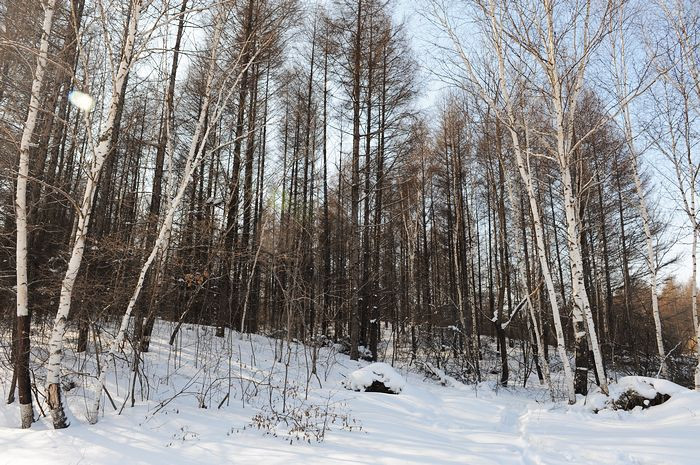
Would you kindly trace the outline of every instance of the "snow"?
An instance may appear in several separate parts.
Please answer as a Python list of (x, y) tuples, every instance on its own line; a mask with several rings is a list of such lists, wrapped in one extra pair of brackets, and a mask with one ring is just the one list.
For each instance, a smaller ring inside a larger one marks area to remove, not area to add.
[[(623, 378), (610, 389), (651, 386), (656, 392), (670, 393), (671, 399), (659, 406), (630, 412), (606, 410), (594, 414), (588, 406), (595, 393), (573, 406), (549, 402), (547, 392), (536, 383), (523, 387), (498, 388), (492, 381), (468, 386), (452, 380), (444, 386), (418, 372), (417, 366), (392, 368), (405, 382), (400, 395), (377, 395), (346, 390), (342, 384), (359, 371), (367, 374), (368, 363), (352, 361), (331, 347), (319, 348), (316, 375), (310, 371), (311, 348), (295, 342), (281, 350), (279, 340), (229, 333), (226, 338), (215, 338), (213, 328), (184, 325), (175, 348), (166, 344), (173, 324), (158, 322), (150, 354), (145, 354), (142, 366), (146, 376), (137, 377), (135, 407), (128, 401), (119, 415), (128, 391), (129, 367), (119, 358), (109, 373), (107, 387), (119, 409), (113, 410), (108, 401), (97, 425), (87, 425), (84, 409), (90, 401), (90, 376), (80, 377), (80, 373), (95, 374), (92, 357), (67, 353), (64, 375), (80, 386), (65, 393), (72, 425), (66, 430), (52, 430), (49, 418), (42, 418), (29, 430), (18, 429), (18, 404), (0, 406), (0, 464), (86, 464), (109, 465), (165, 463), (171, 465), (204, 463), (337, 465), (462, 464), (648, 464), (696, 465), (700, 452), (700, 394), (661, 381), (644, 378)], [(5, 399), (9, 373), (0, 367), (0, 392)], [(388, 364), (380, 372), (387, 376)], [(287, 398), (280, 395), (286, 385)]]
[(383, 384), (389, 390), (393, 393), (398, 394), (402, 391), (406, 384), (404, 378), (392, 368), (389, 364), (381, 362), (377, 362), (352, 372), (344, 383), (345, 388), (355, 391), (364, 391), (376, 381)]
[[(658, 393), (672, 396), (685, 393), (690, 390), (667, 380), (640, 376), (628, 376), (620, 379), (616, 386), (616, 391), (620, 391), (632, 389), (641, 394), (645, 397), (651, 399)], [(610, 396), (613, 396), (612, 391)]]

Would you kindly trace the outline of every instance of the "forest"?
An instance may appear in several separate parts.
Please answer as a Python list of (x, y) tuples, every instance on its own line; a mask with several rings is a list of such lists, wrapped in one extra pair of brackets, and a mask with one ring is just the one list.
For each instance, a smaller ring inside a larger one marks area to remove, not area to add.
[[(209, 327), (213, 339), (268, 337), (280, 362), (296, 343), (308, 348), (306, 390), (322, 373), (320, 357), (328, 347), (355, 360), (413, 366), (470, 386), (490, 380), (501, 389), (539, 383), (548, 400), (566, 405), (595, 391), (607, 395), (618, 376), (634, 375), (665, 379), (690, 389), (700, 390), (700, 359), (696, 249), (700, 227), (700, 125), (700, 3), (693, 0), (428, 0), (417, 2), (381, 0), (0, 0), (0, 382), (14, 427), (30, 428), (41, 415), (59, 430), (83, 418), (93, 425), (119, 406), (148, 398), (145, 386), (158, 325), (166, 328), (155, 346), (175, 351), (183, 332)], [(231, 368), (243, 363), (240, 348), (228, 353), (228, 393), (208, 406), (212, 411), (232, 399)], [(80, 401), (66, 406), (77, 385)]]

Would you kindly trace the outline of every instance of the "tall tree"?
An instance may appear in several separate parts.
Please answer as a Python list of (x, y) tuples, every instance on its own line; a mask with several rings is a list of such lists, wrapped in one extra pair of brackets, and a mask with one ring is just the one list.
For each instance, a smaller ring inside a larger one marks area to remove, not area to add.
[(19, 164), (15, 203), (17, 236), (16, 243), (16, 277), (17, 343), (15, 367), (19, 396), (21, 424), (22, 428), (29, 428), (33, 420), (32, 395), (29, 370), (30, 354), (30, 316), (29, 311), (27, 245), (28, 230), (27, 205), (27, 183), (29, 172), (29, 159), (30, 147), (40, 109), (41, 95), (48, 59), (49, 39), (51, 32), (56, 5), (56, 0), (49, 0), (44, 6), (44, 15), (29, 104), (29, 109), (22, 134), (19, 153)]

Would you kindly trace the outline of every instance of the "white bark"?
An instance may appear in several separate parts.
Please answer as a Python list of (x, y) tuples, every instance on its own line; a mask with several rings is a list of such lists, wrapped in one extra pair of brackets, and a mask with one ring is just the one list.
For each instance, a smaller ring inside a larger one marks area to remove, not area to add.
[[(57, 404), (51, 406), (52, 415), (54, 419), (54, 424), (61, 420), (59, 416), (63, 415), (63, 407), (60, 398), (60, 375), (64, 337), (71, 304), (73, 287), (81, 265), (98, 181), (105, 160), (111, 150), (111, 136), (115, 128), (117, 113), (121, 96), (125, 89), (125, 82), (132, 64), (136, 33), (142, 7), (142, 0), (133, 0), (131, 13), (121, 59), (114, 82), (107, 120), (98, 140), (97, 146), (93, 146), (93, 153), (84, 193), (81, 201), (74, 241), (68, 266), (62, 283), (58, 308), (49, 344), (49, 360), (47, 368), (47, 379), (46, 383), (49, 388), (49, 396), (52, 397), (51, 389), (58, 389), (58, 395)], [(89, 121), (86, 113), (85, 117), (89, 135)]]
[(30, 428), (34, 420), (34, 414), (33, 407), (31, 403), (27, 404), (20, 404), (20, 416), (22, 428)]
[[(700, 392), (700, 324), (698, 320), (697, 307), (697, 297), (698, 293), (697, 278), (697, 253), (698, 231), (698, 223), (694, 214), (690, 218), (693, 229), (692, 235), (691, 258), (692, 267), (691, 278), (691, 310), (693, 323), (695, 330), (695, 349), (698, 362), (695, 369), (694, 378), (695, 390)], [(689, 188), (689, 199), (687, 208), (688, 214), (696, 212), (696, 191), (694, 179)]]
[[(529, 152), (527, 158), (527, 165), (522, 153), (520, 137), (517, 130), (517, 124), (513, 104), (506, 90), (504, 98), (509, 131), (519, 173), (525, 186), (534, 225), (534, 233), (537, 246), (537, 254), (552, 310), (557, 342), (557, 351), (563, 366), (568, 399), (570, 405), (576, 402), (573, 374), (566, 350), (563, 328), (559, 306), (550, 268), (547, 259), (543, 225), (538, 207), (529, 164)], [(490, 18), (496, 49), (498, 53), (499, 79), (499, 85), (505, 90), (506, 85), (505, 56), (503, 45), (503, 33), (501, 24), (496, 20), (495, 6), (492, 2)], [(529, 151), (529, 133), (527, 124), (523, 121), (525, 132), (527, 150)], [(528, 302), (529, 307), (532, 313), (532, 305)]]
[[(658, 297), (658, 269), (654, 244), (650, 226), (650, 218), (644, 195), (643, 189), (637, 166), (637, 155), (634, 150), (631, 135), (631, 127), (626, 120), (625, 127), (628, 132), (627, 139), (632, 151), (633, 161), (633, 172), (637, 194), (639, 199), (639, 209), (642, 219), (646, 245), (647, 256), (647, 260), (651, 275), (651, 282), (652, 310), (655, 327), (657, 348), (658, 349), (660, 364), (660, 372), (662, 376), (668, 377), (668, 370), (666, 362), (666, 357), (663, 339), (662, 327)], [(628, 114), (626, 114), (624, 119), (628, 120)]]
[[(154, 259), (166, 250), (175, 213), (190, 182), (194, 171), (201, 160), (204, 153), (205, 144), (199, 142), (203, 140), (202, 135), (204, 131), (204, 140), (207, 136), (211, 126), (204, 128), (211, 98), (211, 90), (215, 65), (215, 50), (218, 44), (220, 25), (216, 28), (216, 38), (212, 46), (212, 55), (206, 83), (205, 93), (197, 124), (186, 161), (185, 172), (174, 198), (168, 202), (168, 208), (159, 229), (159, 233), (150, 253), (141, 270), (133, 293), (128, 303), (126, 311), (121, 320), (120, 326), (110, 345), (109, 353), (102, 357), (100, 372), (94, 390), (94, 399), (87, 411), (87, 418), (89, 423), (93, 424), (97, 423), (101, 396), (110, 360), (116, 354), (127, 330), (130, 318), (144, 283), (146, 275)], [(175, 176), (171, 170), (169, 177)]]
[(578, 214), (578, 200), (574, 195), (569, 163), (560, 164), (564, 197), (564, 202), (566, 221), (567, 241), (572, 282), (572, 292), (574, 303), (572, 314), (574, 322), (574, 335), (579, 345), (584, 343), (580, 340), (585, 338), (587, 328), (593, 353), (596, 371), (598, 375), (601, 390), (606, 394), (608, 393), (607, 382), (602, 362), (602, 357), (587, 292), (585, 288), (579, 231), (580, 221)]
[(698, 292), (697, 279), (697, 244), (698, 232), (697, 225), (694, 225), (692, 245), (692, 278), (692, 307), (693, 322), (696, 329), (695, 342), (695, 346), (698, 362), (695, 370), (694, 377), (695, 390), (700, 392), (700, 324), (698, 324), (697, 305), (697, 296)]
[[(29, 155), (31, 142), (36, 124), (41, 100), (41, 94), (48, 58), (49, 39), (53, 22), (56, 0), (49, 0), (44, 7), (44, 16), (41, 39), (32, 83), (28, 114), (24, 126), (20, 144), (18, 173), (15, 204), (17, 233), (16, 241), (16, 313), (18, 318), (29, 318), (28, 302), (27, 241), (27, 181), (29, 173)], [(33, 420), (32, 404), (20, 404), (21, 425), (24, 429), (30, 427)]]
[[(663, 2), (664, 12), (672, 25), (679, 44), (682, 58), (690, 79), (690, 86), (694, 94), (694, 111), (700, 110), (697, 99), (700, 98), (700, 65), (696, 51), (699, 45), (694, 26), (700, 18), (697, 8), (693, 9), (695, 5), (691, 2), (688, 10), (684, 11), (685, 5), (677, 4), (670, 8)], [(688, 118), (690, 98), (686, 95), (685, 100), (686, 126), (685, 130), (686, 144), (685, 154), (691, 174), (689, 182), (689, 202), (687, 202), (685, 193), (682, 192), (684, 202), (689, 203), (686, 208), (693, 231), (691, 257), (692, 255), (692, 316), (695, 329), (695, 348), (698, 361), (694, 374), (695, 390), (700, 391), (700, 324), (698, 320), (697, 297), (698, 293), (697, 278), (697, 243), (700, 224), (698, 224), (696, 206), (698, 168), (692, 158), (691, 153), (690, 131)]]
[[(694, 379), (695, 383), (695, 390), (700, 390), (700, 325), (697, 312), (697, 241), (700, 228), (697, 218), (697, 209), (696, 205), (698, 168), (691, 157), (689, 125), (685, 123), (685, 129), (681, 131), (675, 131), (674, 123), (669, 114), (666, 121), (669, 137), (669, 147), (665, 147), (658, 139), (654, 141), (656, 147), (670, 160), (673, 165), (678, 190), (683, 208), (690, 224), (692, 233), (691, 260), (691, 311), (694, 334), (693, 341), (695, 345), (696, 356), (698, 361), (695, 371)], [(684, 110), (686, 121), (688, 118), (688, 95), (685, 89), (681, 87), (677, 89), (682, 95), (684, 99)], [(684, 137), (686, 146), (682, 150), (678, 147)], [(685, 132), (682, 136), (678, 132)], [(687, 180), (686, 173), (690, 173)]]
[[(684, 100), (684, 108), (685, 128), (681, 131), (684, 135), (686, 147), (683, 155), (679, 156), (677, 150), (672, 121), (668, 121), (671, 139), (671, 153), (665, 153), (673, 162), (682, 201), (692, 229), (692, 247), (691, 251), (692, 265), (692, 301), (691, 306), (693, 323), (695, 330), (695, 346), (698, 362), (695, 372), (695, 390), (700, 390), (700, 324), (698, 320), (697, 305), (697, 242), (700, 231), (696, 206), (698, 168), (692, 158), (689, 112), (690, 92), (694, 93), (694, 110), (698, 112), (698, 99), (700, 99), (700, 63), (697, 52), (699, 44), (695, 26), (700, 17), (695, 3), (658, 1), (661, 7), (673, 33), (676, 38), (683, 68), (680, 74), (688, 76), (688, 84), (684, 81), (676, 82), (665, 75), (669, 84), (677, 88)], [(690, 173), (688, 181), (687, 192), (681, 171), (682, 157), (686, 157), (684, 170)], [(688, 91), (686, 84), (693, 90)], [(661, 148), (657, 141), (656, 146)]]
[(690, 126), (690, 103), (691, 98), (685, 83), (669, 80), (665, 84), (674, 88), (683, 100), (683, 118), (682, 127), (678, 129), (677, 124), (670, 111), (670, 105), (677, 105), (673, 100), (667, 100), (661, 110), (664, 117), (664, 137), (658, 137), (654, 139), (653, 143), (673, 165), (680, 201), (687, 217), (692, 233), (691, 259), (692, 263), (691, 284), (691, 310), (694, 333), (693, 341), (695, 345), (696, 356), (698, 361), (695, 371), (694, 381), (696, 390), (700, 390), (700, 325), (698, 321), (697, 306), (697, 242), (700, 225), (697, 218), (698, 214), (696, 203), (699, 168), (692, 158), (692, 146)]
[(41, 39), (32, 86), (28, 112), (20, 142), (19, 161), (16, 196), (16, 215), (17, 237), (16, 251), (17, 285), (17, 316), (28, 316), (27, 239), (27, 180), (29, 173), (29, 153), (39, 111), (39, 106), (41, 102), (41, 94), (48, 57), (49, 37), (52, 26), (56, 0), (49, 0), (45, 7)]

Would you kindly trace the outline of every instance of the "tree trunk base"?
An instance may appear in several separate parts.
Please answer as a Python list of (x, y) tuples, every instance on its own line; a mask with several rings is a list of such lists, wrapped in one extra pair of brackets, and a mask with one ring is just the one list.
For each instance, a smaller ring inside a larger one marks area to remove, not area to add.
[(87, 419), (87, 420), (90, 425), (95, 425), (98, 421), (98, 417), (99, 405), (98, 407), (95, 411), (89, 410), (86, 415)]
[(34, 415), (33, 408), (31, 403), (27, 404), (20, 404), (21, 429), (25, 429), (30, 428), (32, 424), (34, 419)]
[(146, 320), (145, 324), (143, 328), (143, 332), (140, 343), (141, 352), (149, 352), (152, 333), (154, 328), (155, 320), (155, 315), (152, 311)]
[(53, 423), (54, 429), (63, 429), (69, 426), (62, 402), (60, 387), (58, 383), (53, 383), (48, 385), (48, 402)]
[(20, 408), (21, 422), (22, 428), (30, 428), (33, 419), (31, 383), (29, 367), (30, 361), (30, 319), (29, 315), (17, 316), (17, 332), (16, 355), (14, 374), (16, 379)]
[(574, 380), (575, 386), (575, 394), (587, 395), (588, 391), (588, 368), (586, 367), (577, 366), (575, 370), (575, 376)]
[(76, 352), (82, 353), (87, 351), (87, 347), (89, 332), (89, 326), (85, 320), (81, 318), (79, 325), (79, 331)]

